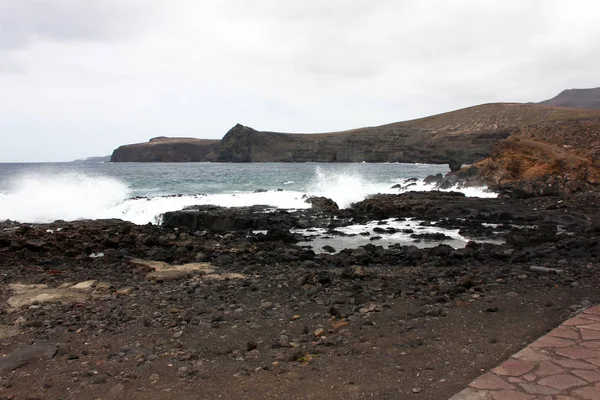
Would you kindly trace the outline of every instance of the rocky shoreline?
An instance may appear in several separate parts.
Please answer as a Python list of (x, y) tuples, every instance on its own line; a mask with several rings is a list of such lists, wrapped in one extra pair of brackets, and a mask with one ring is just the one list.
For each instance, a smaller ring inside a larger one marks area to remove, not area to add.
[[(340, 211), (325, 199), (313, 200), (313, 209), (294, 212), (257, 207), (236, 209), (198, 207), (165, 215), (163, 226), (140, 226), (118, 220), (79, 221), (34, 225), (5, 222), (0, 225), (0, 302), (0, 336), (4, 358), (0, 358), (0, 398), (78, 399), (89, 398), (121, 399), (220, 398), (277, 399), (396, 398), (444, 399), (461, 390), (470, 380), (541, 335), (584, 306), (600, 301), (600, 219), (593, 192), (517, 199), (505, 195), (496, 199), (467, 198), (459, 193), (416, 192), (399, 195), (377, 195)], [(322, 228), (334, 237), (344, 225), (377, 221), (369, 235), (383, 237), (390, 232), (385, 220), (415, 218), (422, 225), (458, 230), (471, 241), (460, 249), (443, 244), (444, 236), (414, 237), (428, 242), (428, 247), (398, 245), (380, 246), (377, 239), (362, 247), (329, 251), (305, 246), (311, 241), (295, 230)], [(501, 244), (483, 243), (489, 237), (501, 240)]]

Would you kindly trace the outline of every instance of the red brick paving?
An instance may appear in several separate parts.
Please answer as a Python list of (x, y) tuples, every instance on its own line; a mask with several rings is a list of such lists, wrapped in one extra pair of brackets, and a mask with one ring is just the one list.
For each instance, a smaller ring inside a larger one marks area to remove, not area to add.
[(476, 379), (464, 390), (454, 396), (449, 400), (600, 400), (600, 306), (595, 306), (566, 321), (560, 326), (514, 355), (502, 364)]

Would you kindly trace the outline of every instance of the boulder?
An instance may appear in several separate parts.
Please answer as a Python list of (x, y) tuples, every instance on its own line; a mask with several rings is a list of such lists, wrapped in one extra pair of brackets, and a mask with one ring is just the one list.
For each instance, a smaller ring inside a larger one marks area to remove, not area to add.
[(443, 179), (443, 175), (440, 173), (439, 173), (435, 175), (430, 175), (425, 178), (423, 182), (425, 183), (423, 184), (437, 184)]
[(459, 171), (462, 167), (462, 163), (458, 161), (455, 160), (451, 160), (449, 163), (449, 167), (451, 171), (451, 172), (455, 172)]
[(229, 208), (214, 206), (194, 206), (178, 211), (168, 212), (162, 215), (162, 225), (169, 228), (179, 228), (184, 227), (191, 231), (208, 230), (220, 232), (230, 231), (247, 230), (290, 229), (295, 226), (297, 217), (283, 210), (272, 212), (265, 212), (267, 207), (249, 207)]
[(455, 174), (450, 174), (443, 178), (443, 179), (439, 184), (439, 188), (442, 189), (448, 189), (454, 186), (458, 183), (459, 177)]
[(337, 203), (330, 199), (326, 197), (320, 196), (309, 196), (304, 202), (311, 204), (311, 208), (316, 211), (324, 212), (329, 213), (333, 213), (339, 210)]

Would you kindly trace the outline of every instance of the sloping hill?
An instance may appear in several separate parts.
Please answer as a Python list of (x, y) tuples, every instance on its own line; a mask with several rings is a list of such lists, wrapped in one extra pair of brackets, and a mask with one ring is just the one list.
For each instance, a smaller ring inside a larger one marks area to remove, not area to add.
[(524, 130), (561, 122), (585, 120), (600, 117), (600, 111), (567, 109), (550, 107), (533, 104), (497, 103), (476, 106), (420, 119), (341, 132), (314, 134), (288, 134), (273, 132), (261, 132), (238, 124), (227, 133), (221, 142), (218, 161), (231, 162), (265, 162), (270, 161), (293, 162), (363, 162), (452, 163), (457, 164), (472, 163), (488, 156), (493, 146), (500, 141)]
[[(594, 131), (600, 122), (600, 111), (552, 107), (534, 104), (495, 103), (481, 105), (419, 119), (373, 127), (367, 127), (347, 131), (316, 134), (292, 134), (273, 132), (262, 132), (239, 124), (233, 127), (220, 141), (188, 138), (154, 138), (148, 142), (122, 146), (114, 151), (111, 160), (115, 162), (184, 162), (205, 161), (238, 162), (392, 162), (450, 164), (453, 170), (460, 168), (460, 164), (470, 164), (489, 156), (494, 145), (511, 136), (525, 134), (554, 142), (569, 145), (573, 141), (581, 141), (586, 138), (585, 129)], [(564, 132), (573, 132), (568, 140), (560, 135)]]
[(565, 90), (555, 97), (554, 98), (538, 103), (545, 105), (559, 107), (565, 107), (585, 109), (600, 109), (600, 88), (595, 88), (591, 89), (573, 89)]

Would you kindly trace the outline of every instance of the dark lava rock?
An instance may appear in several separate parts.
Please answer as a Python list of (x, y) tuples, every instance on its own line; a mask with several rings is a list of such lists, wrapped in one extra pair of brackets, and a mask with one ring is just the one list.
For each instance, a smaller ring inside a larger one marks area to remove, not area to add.
[(457, 184), (459, 180), (457, 175), (453, 174), (452, 174), (443, 178), (439, 184), (439, 188), (442, 189), (448, 189)]
[(170, 228), (178, 228), (185, 227), (191, 231), (208, 230), (222, 232), (226, 231), (249, 230), (266, 230), (274, 228), (281, 229), (291, 229), (295, 224), (298, 217), (283, 210), (279, 210), (274, 212), (266, 212), (265, 207), (250, 207), (228, 208), (213, 206), (193, 206), (180, 211), (168, 212), (163, 215), (163, 221), (162, 226)]
[(416, 239), (421, 239), (430, 241), (434, 241), (451, 240), (452, 238), (442, 233), (424, 233), (420, 234), (411, 234), (410, 237)]
[(326, 197), (320, 196), (312, 196), (305, 199), (305, 202), (311, 204), (311, 208), (316, 211), (324, 212), (329, 213), (333, 213), (339, 210), (337, 203), (330, 199)]
[(425, 183), (423, 184), (437, 184), (443, 179), (443, 175), (440, 173), (439, 173), (435, 175), (430, 175), (425, 178), (423, 182)]
[(449, 167), (451, 171), (452, 172), (456, 172), (460, 170), (462, 166), (462, 163), (458, 161), (452, 160), (449, 163)]
[(322, 247), (323, 250), (329, 253), (335, 253), (336, 250), (332, 246), (326, 245)]
[(289, 230), (284, 229), (280, 229), (274, 228), (276, 229), (270, 229), (264, 237), (264, 241), (280, 241), (286, 243), (296, 243), (300, 240), (296, 235), (292, 234)]
[(443, 244), (437, 245), (439, 246), (434, 247), (429, 250), (429, 255), (432, 257), (444, 257), (450, 255), (454, 250), (451, 246)]

